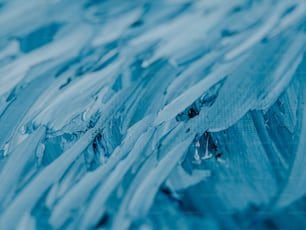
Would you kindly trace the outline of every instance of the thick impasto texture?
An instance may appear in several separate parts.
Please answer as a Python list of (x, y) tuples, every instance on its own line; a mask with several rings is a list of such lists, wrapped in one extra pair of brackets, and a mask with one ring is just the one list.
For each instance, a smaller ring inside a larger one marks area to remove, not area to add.
[(172, 230), (207, 229), (306, 229), (306, 223), (306, 82), (306, 0), (92, 0), (0, 0), (0, 230), (61, 229), (168, 229)]

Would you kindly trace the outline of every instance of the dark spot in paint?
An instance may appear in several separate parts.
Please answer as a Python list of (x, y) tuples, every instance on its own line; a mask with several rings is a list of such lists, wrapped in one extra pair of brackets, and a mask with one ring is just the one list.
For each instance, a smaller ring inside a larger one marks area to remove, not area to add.
[(161, 192), (168, 196), (172, 195), (171, 194), (171, 191), (167, 188), (161, 188)]
[(295, 10), (297, 7), (297, 5), (293, 5), (289, 7), (283, 12), (281, 17), (283, 18), (284, 17), (290, 14), (294, 11), (295, 11)]
[(188, 117), (191, 118), (192, 118), (198, 115), (200, 113), (193, 108), (190, 108), (188, 111)]
[(215, 155), (215, 159), (218, 159), (222, 157), (222, 153), (218, 153)]
[(234, 35), (237, 33), (235, 31), (227, 30), (229, 29), (225, 29), (221, 31), (221, 36), (224, 37), (229, 37)]
[(6, 102), (9, 102), (15, 100), (17, 98), (16, 95), (16, 88), (14, 88), (10, 93), (6, 99)]
[(110, 217), (108, 213), (105, 213), (101, 218), (95, 227), (95, 229), (97, 229), (101, 227), (104, 227), (109, 221)]
[(98, 146), (101, 141), (102, 137), (101, 133), (98, 133), (95, 138), (92, 145), (95, 152), (97, 152), (97, 150)]
[(69, 77), (65, 83), (59, 87), (60, 90), (68, 85), (68, 84), (73, 80)]
[(131, 28), (135, 28), (143, 25), (144, 22), (142, 20), (138, 20), (136, 21), (130, 25)]
[(93, 142), (93, 148), (95, 152), (97, 148), (97, 143), (95, 142)]

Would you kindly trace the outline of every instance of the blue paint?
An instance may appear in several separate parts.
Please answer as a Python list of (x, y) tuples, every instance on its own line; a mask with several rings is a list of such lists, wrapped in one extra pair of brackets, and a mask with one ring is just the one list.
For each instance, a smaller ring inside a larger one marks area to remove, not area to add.
[(20, 50), (25, 53), (28, 53), (45, 45), (51, 42), (52, 42), (53, 38), (57, 32), (58, 32), (61, 27), (61, 24), (57, 23), (51, 23), (51, 24), (43, 26), (44, 27), (39, 28), (20, 38), (19, 37), (20, 46)]
[(125, 1), (121, 0), (77, 1), (65, 0), (27, 1), (14, 0), (0, 2), (0, 229), (145, 229), (306, 229), (305, 179), (306, 97), (306, 67), (305, 44), (306, 6), (304, 0), (272, 1), (193, 1), (187, 0)]

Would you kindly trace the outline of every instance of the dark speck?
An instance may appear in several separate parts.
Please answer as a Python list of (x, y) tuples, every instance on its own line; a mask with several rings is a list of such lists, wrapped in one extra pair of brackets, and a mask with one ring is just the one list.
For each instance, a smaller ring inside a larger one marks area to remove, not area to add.
[(218, 159), (222, 157), (222, 153), (218, 153), (215, 155), (215, 159)]
[(95, 229), (97, 229), (104, 226), (108, 223), (110, 218), (108, 214), (106, 212), (102, 217), (98, 223), (95, 227)]
[(94, 152), (95, 151), (97, 151), (98, 145), (99, 142), (100, 144), (102, 137), (101, 133), (98, 133), (95, 138), (92, 145), (93, 145)]
[(132, 28), (138, 27), (142, 25), (143, 25), (144, 22), (142, 20), (138, 20), (136, 21), (129, 26)]
[(192, 108), (190, 108), (188, 112), (188, 117), (191, 118), (192, 118), (198, 115), (200, 113), (198, 112), (194, 109)]
[(161, 192), (168, 196), (172, 195), (171, 194), (171, 191), (169, 189), (165, 188), (161, 188)]
[(97, 149), (97, 145), (96, 142), (93, 142), (93, 147), (95, 151)]

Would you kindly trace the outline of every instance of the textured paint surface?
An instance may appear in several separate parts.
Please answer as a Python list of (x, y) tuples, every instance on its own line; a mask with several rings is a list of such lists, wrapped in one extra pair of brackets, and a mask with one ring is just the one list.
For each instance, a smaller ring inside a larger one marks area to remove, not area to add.
[(306, 229), (306, 223), (306, 54), (306, 2), (302, 0), (285, 1), (281, 0), (137, 0), (133, 1), (115, 0), (27, 0), (0, 0), (0, 229), (176, 229)]

